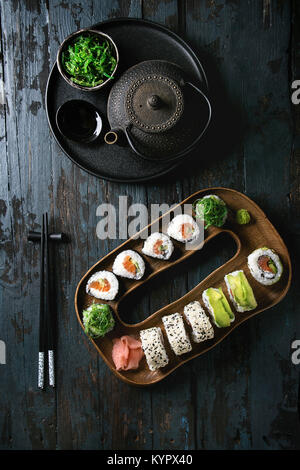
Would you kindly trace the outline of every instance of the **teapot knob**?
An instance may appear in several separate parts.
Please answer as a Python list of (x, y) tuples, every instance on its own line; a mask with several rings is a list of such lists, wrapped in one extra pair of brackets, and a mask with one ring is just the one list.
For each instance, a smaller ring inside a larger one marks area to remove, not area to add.
[(161, 108), (162, 104), (162, 102), (161, 98), (157, 95), (153, 95), (149, 97), (147, 102), (150, 107), (154, 109), (158, 109)]

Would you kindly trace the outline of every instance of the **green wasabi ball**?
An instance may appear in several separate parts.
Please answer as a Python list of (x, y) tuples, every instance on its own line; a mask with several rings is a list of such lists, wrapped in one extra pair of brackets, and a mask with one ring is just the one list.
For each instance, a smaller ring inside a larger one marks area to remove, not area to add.
[(236, 221), (237, 223), (242, 225), (250, 223), (251, 217), (249, 213), (246, 209), (239, 209), (236, 213)]
[(83, 311), (83, 322), (85, 329), (86, 334), (93, 338), (98, 338), (103, 336), (114, 328), (115, 323), (110, 306), (106, 304), (94, 304)]

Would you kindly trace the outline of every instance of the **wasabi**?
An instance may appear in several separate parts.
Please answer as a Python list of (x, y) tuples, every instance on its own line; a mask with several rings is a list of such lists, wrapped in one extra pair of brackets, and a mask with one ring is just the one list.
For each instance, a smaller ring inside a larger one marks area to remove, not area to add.
[(251, 219), (251, 217), (249, 213), (246, 209), (239, 209), (236, 213), (236, 222), (241, 225), (244, 225), (249, 223)]

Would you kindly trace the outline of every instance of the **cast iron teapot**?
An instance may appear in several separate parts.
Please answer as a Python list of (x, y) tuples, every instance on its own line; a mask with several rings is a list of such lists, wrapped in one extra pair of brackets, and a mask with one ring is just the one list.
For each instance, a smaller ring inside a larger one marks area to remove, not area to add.
[(122, 134), (125, 135), (132, 150), (139, 156), (148, 160), (171, 161), (176, 160), (190, 153), (197, 145), (207, 128), (211, 119), (211, 106), (207, 97), (198, 87), (191, 83), (183, 70), (178, 66), (170, 62), (161, 60), (148, 60), (140, 63), (128, 69), (113, 86), (108, 99), (107, 112), (111, 130), (105, 134), (104, 140), (108, 144), (114, 144), (118, 142)]

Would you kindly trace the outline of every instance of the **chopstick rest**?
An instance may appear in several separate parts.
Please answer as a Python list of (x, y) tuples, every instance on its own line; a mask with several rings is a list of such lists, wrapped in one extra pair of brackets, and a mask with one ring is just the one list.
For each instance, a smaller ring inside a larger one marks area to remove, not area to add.
[[(67, 235), (63, 233), (50, 233), (49, 236), (49, 240), (55, 242), (63, 242), (63, 243), (68, 241)], [(41, 240), (41, 232), (31, 231), (28, 232), (27, 240), (33, 242), (40, 242)]]

